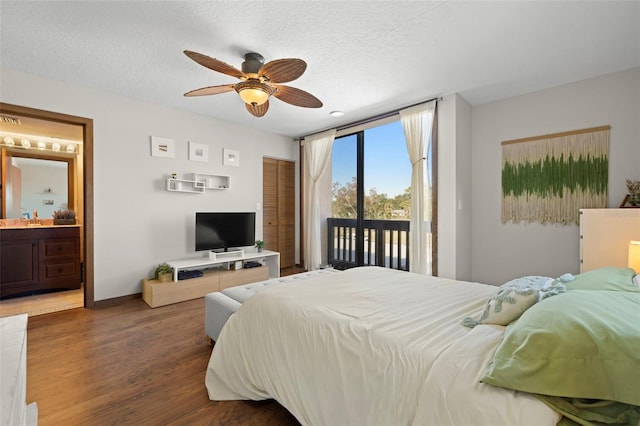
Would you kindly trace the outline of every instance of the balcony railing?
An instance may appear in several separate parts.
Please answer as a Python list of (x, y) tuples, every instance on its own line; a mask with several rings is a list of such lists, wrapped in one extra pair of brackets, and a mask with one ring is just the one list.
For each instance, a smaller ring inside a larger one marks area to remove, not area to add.
[[(363, 265), (378, 266), (409, 271), (409, 221), (403, 220), (364, 220), (363, 238), (364, 242), (363, 252), (364, 256)], [(358, 265), (356, 257), (356, 219), (328, 218), (328, 263), (337, 269), (346, 269)]]

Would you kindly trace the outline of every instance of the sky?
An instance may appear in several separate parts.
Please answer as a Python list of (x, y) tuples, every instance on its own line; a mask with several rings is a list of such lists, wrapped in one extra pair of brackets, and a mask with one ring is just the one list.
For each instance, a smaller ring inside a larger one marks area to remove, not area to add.
[[(411, 167), (406, 147), (401, 121), (394, 122), (381, 126), (365, 130), (365, 190), (368, 194), (370, 187), (375, 187), (378, 193), (386, 193), (389, 198), (403, 193), (411, 184)], [(335, 141), (332, 148), (332, 182), (338, 181), (343, 184), (350, 182), (356, 174), (356, 138), (354, 134), (344, 139)]]

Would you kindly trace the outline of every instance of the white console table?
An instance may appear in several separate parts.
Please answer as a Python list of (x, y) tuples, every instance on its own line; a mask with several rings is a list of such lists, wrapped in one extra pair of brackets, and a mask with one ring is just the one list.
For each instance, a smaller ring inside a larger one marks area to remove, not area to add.
[(237, 261), (259, 261), (264, 262), (264, 265), (268, 267), (269, 273), (269, 278), (278, 278), (280, 275), (280, 254), (277, 252), (266, 250), (259, 252), (255, 249), (245, 250), (241, 253), (235, 255), (231, 252), (225, 253), (224, 259), (213, 260), (208, 257), (198, 257), (166, 261), (166, 263), (173, 268), (173, 280), (178, 282), (178, 272), (181, 270), (190, 270), (215, 267), (220, 266), (226, 266)]

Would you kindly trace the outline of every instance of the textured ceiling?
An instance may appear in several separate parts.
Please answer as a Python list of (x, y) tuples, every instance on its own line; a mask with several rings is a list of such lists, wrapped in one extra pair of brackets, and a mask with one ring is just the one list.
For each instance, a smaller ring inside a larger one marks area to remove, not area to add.
[[(190, 111), (261, 130), (296, 137), (369, 117), (438, 96), (456, 92), (474, 105), (629, 68), (640, 66), (640, 1), (563, 2), (521, 1), (431, 1), (339, 1), (221, 1), (58, 1), (0, 1), (0, 65), (6, 67), (95, 88), (183, 110)], [(321, 109), (300, 108), (272, 99), (269, 112), (262, 119), (249, 115), (235, 92), (196, 98), (184, 98), (183, 93), (205, 86), (234, 83), (238, 80), (202, 67), (185, 56), (183, 50), (192, 50), (214, 57), (239, 68), (246, 52), (260, 52), (267, 61), (283, 58), (302, 58), (309, 64), (302, 78), (287, 84), (308, 91), (325, 103)], [(346, 112), (338, 119), (328, 116), (333, 109)]]

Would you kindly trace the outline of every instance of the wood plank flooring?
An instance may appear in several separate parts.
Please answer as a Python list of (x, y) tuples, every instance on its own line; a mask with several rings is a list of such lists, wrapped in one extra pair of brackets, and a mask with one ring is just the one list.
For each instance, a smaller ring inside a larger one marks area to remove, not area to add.
[(77, 289), (44, 294), (12, 298), (0, 300), (0, 317), (22, 313), (27, 313), (30, 317), (55, 312), (82, 307), (84, 306), (84, 293), (83, 289)]
[(236, 401), (210, 402), (203, 381), (211, 350), (204, 332), (204, 300), (200, 299), (152, 309), (141, 300), (132, 300), (117, 306), (92, 309), (76, 309), (28, 318), (28, 359), (27, 402), (38, 402), (40, 426), (59, 425), (299, 425), (295, 418), (275, 401), (258, 402)]

